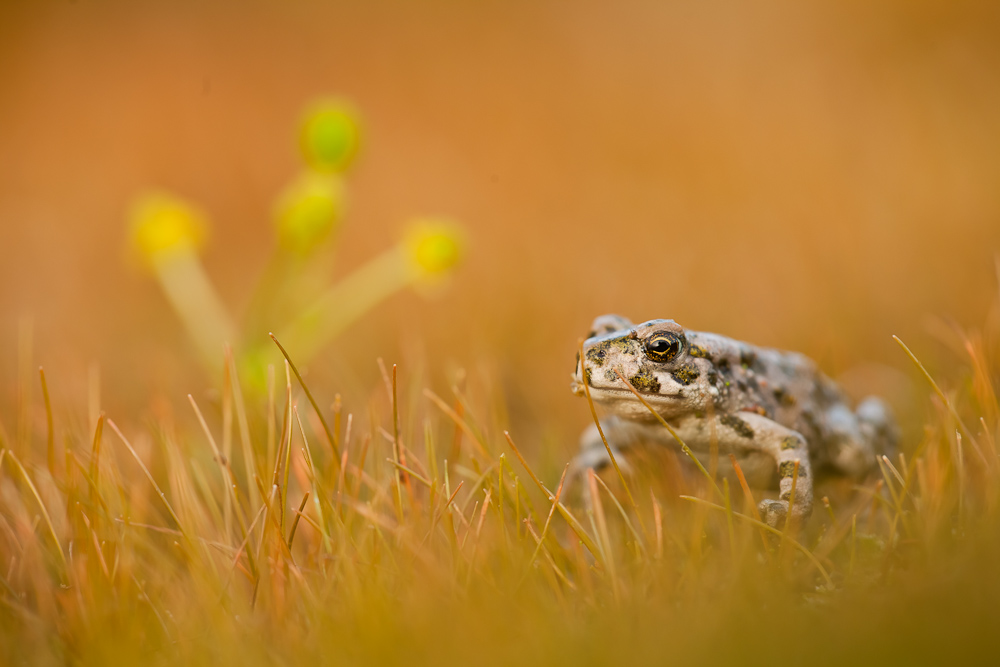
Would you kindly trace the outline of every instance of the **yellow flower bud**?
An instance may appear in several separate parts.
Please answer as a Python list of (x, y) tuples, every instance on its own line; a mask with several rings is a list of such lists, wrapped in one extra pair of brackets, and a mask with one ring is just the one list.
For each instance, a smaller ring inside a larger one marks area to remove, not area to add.
[(315, 104), (306, 114), (302, 123), (300, 138), (300, 146), (307, 164), (318, 171), (331, 172), (342, 172), (350, 166), (358, 150), (361, 138), (360, 122), (357, 113), (346, 103), (333, 100)]
[(315, 249), (330, 236), (343, 212), (345, 201), (344, 189), (337, 176), (308, 173), (301, 177), (286, 189), (277, 202), (275, 210), (275, 217), (280, 244), (284, 247), (299, 254), (307, 254)]
[(207, 218), (201, 210), (182, 200), (166, 193), (152, 192), (140, 196), (133, 204), (129, 213), (131, 245), (147, 265), (153, 266), (176, 256), (193, 253), (203, 248), (207, 231)]
[(427, 218), (410, 221), (404, 234), (403, 245), (412, 269), (417, 276), (423, 278), (443, 277), (461, 261), (465, 250), (465, 233), (458, 224), (448, 220)]

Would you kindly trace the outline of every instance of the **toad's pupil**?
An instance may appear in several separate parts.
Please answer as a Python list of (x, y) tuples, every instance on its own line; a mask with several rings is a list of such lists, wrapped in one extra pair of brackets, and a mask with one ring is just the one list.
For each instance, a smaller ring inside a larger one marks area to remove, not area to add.
[(658, 352), (665, 352), (671, 346), (665, 339), (661, 339), (654, 342), (652, 346), (653, 351)]

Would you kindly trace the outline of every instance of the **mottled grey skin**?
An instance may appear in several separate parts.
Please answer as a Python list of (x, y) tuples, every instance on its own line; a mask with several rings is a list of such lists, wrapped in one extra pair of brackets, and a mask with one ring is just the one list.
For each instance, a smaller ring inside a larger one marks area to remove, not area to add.
[[(763, 517), (772, 527), (782, 524), (789, 508), (795, 464), (799, 462), (792, 515), (805, 519), (812, 511), (814, 473), (825, 469), (860, 480), (876, 466), (876, 456), (891, 451), (896, 441), (896, 428), (890, 412), (880, 398), (867, 398), (854, 411), (838, 386), (816, 368), (815, 363), (801, 354), (758, 347), (711, 333), (688, 331), (672, 320), (653, 320), (637, 325), (618, 315), (604, 315), (595, 320), (573, 376), (573, 392), (584, 396), (583, 378), (587, 378), (593, 400), (612, 415), (600, 421), (611, 448), (617, 451), (638, 443), (659, 443), (677, 447), (675, 440), (614, 373), (619, 370), (703, 462), (707, 462), (713, 439), (717, 441), (721, 470), (732, 452), (751, 485), (780, 489), (779, 500), (765, 500), (759, 505)], [(609, 464), (607, 452), (594, 424), (581, 436), (581, 451), (573, 463), (577, 470)]]

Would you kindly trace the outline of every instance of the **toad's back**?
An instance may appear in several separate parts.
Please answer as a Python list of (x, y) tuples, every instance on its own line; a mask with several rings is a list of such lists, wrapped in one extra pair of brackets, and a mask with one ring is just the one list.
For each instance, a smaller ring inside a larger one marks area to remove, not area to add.
[(688, 331), (687, 336), (691, 356), (703, 358), (707, 362), (706, 381), (718, 391), (713, 401), (717, 410), (724, 412), (756, 412), (802, 434), (807, 440), (815, 465), (829, 464), (824, 453), (835, 448), (844, 435), (845, 413), (852, 413), (847, 398), (837, 384), (820, 371), (812, 360), (799, 353), (760, 347), (712, 333)]

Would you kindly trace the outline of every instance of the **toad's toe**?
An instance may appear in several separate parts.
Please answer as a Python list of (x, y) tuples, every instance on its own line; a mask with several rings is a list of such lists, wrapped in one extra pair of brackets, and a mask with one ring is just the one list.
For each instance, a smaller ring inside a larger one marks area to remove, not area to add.
[(779, 528), (783, 526), (788, 512), (788, 502), (779, 500), (766, 499), (761, 502), (758, 507), (762, 520), (770, 526), (775, 528)]

